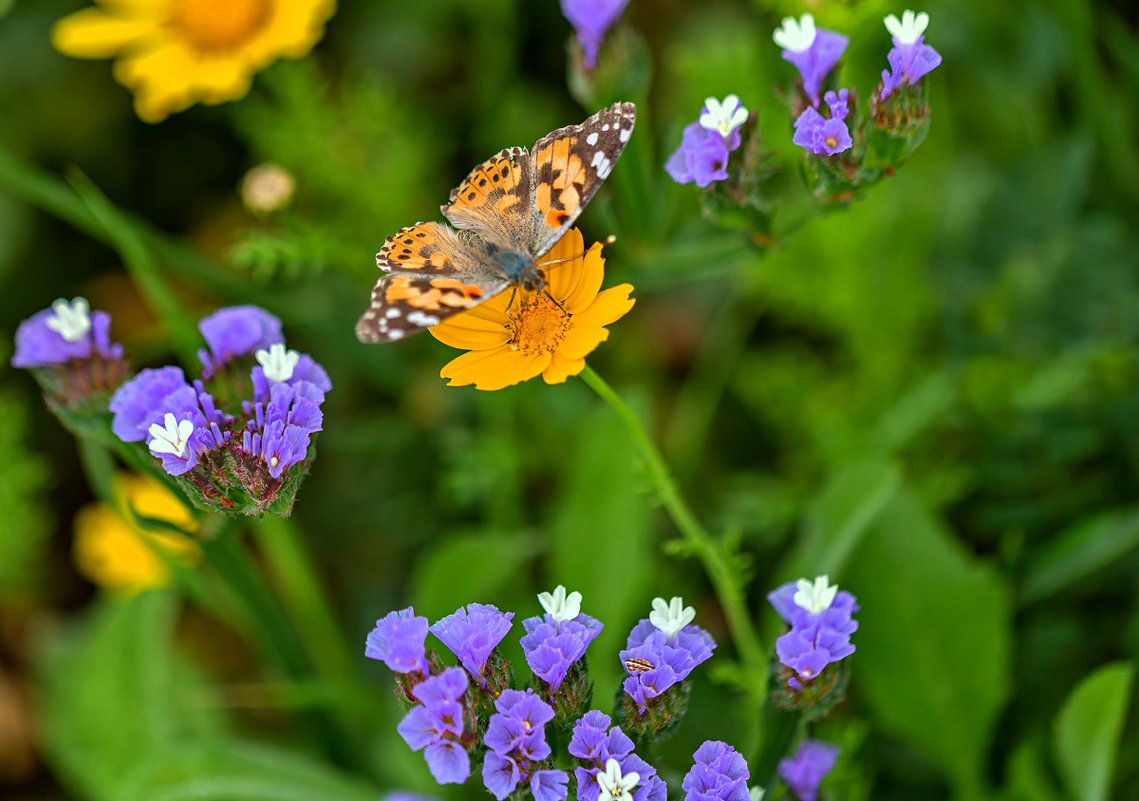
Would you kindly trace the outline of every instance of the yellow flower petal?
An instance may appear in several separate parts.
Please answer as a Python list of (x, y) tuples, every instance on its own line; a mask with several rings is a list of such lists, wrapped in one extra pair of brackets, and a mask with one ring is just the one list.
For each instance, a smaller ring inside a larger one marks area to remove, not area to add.
[(625, 283), (607, 289), (597, 294), (592, 304), (582, 312), (574, 317), (574, 326), (607, 326), (621, 318), (632, 309), (637, 301), (629, 296), (634, 289), (631, 284)]
[(115, 56), (128, 46), (133, 45), (155, 34), (155, 22), (149, 19), (129, 19), (110, 16), (96, 8), (86, 8), (60, 19), (51, 30), (52, 45), (63, 54), (80, 58), (107, 58)]
[(477, 308), (455, 315), (428, 329), (436, 339), (452, 347), (469, 350), (484, 350), (504, 345), (509, 341), (510, 335), (505, 316), (501, 316), (501, 322), (487, 319), (484, 315), (475, 313)]
[(551, 295), (562, 300), (569, 296), (579, 281), (580, 259), (584, 251), (582, 235), (578, 229), (572, 228), (553, 247), (550, 251), (537, 262), (539, 266), (548, 265), (545, 269)]
[(584, 358), (570, 359), (561, 351), (553, 353), (550, 364), (543, 372), (543, 378), (547, 384), (553, 384), (564, 383), (568, 377), (578, 375), (584, 368), (586, 363)]
[(450, 386), (463, 386), (473, 384), (480, 390), (497, 390), (533, 378), (542, 372), (549, 363), (551, 356), (547, 353), (527, 355), (506, 347), (489, 351), (472, 351), (461, 355), (443, 367), (440, 373), (441, 377), (448, 378)]

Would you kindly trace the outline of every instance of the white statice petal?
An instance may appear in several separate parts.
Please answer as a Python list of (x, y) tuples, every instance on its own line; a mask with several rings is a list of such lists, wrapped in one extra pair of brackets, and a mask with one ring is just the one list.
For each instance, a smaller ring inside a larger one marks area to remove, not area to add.
[(164, 425), (152, 424), (148, 430), (151, 440), (148, 444), (149, 450), (155, 454), (169, 453), (180, 457), (184, 454), (188, 440), (194, 430), (194, 425), (192, 421), (187, 419), (177, 421), (174, 415), (168, 412), (164, 417)]
[(806, 579), (800, 579), (796, 584), (797, 591), (793, 597), (793, 603), (814, 615), (829, 608), (835, 599), (839, 586), (829, 584), (829, 577), (825, 575), (820, 575), (812, 582)]
[(88, 301), (82, 297), (76, 297), (73, 301), (69, 302), (62, 298), (56, 299), (52, 304), (53, 315), (47, 318), (46, 323), (47, 327), (57, 333), (65, 340), (69, 342), (75, 342), (84, 337), (91, 328)]
[(288, 381), (292, 378), (295, 368), (299, 361), (300, 355), (296, 350), (287, 350), (283, 344), (275, 343), (268, 349), (260, 349), (255, 352), (255, 358), (262, 367), (267, 380), (277, 383)]
[(816, 34), (816, 30), (812, 14), (805, 14), (797, 21), (792, 17), (783, 18), (781, 27), (773, 31), (773, 39), (778, 46), (785, 50), (793, 52), (802, 52), (808, 49), (813, 44)]
[(884, 19), (884, 24), (891, 36), (901, 44), (914, 44), (924, 33), (928, 26), (930, 16), (925, 12), (916, 13), (907, 9), (900, 20), (895, 14), (887, 15)]
[(696, 613), (694, 607), (684, 607), (682, 597), (673, 597), (670, 602), (665, 602), (663, 598), (656, 598), (652, 600), (653, 611), (649, 614), (649, 619), (653, 626), (664, 633), (670, 641), (674, 638), (676, 634), (694, 620)]
[(558, 585), (552, 593), (543, 592), (538, 595), (539, 602), (548, 614), (558, 622), (575, 619), (580, 613), (582, 597), (581, 593), (576, 591), (568, 593), (564, 585)]

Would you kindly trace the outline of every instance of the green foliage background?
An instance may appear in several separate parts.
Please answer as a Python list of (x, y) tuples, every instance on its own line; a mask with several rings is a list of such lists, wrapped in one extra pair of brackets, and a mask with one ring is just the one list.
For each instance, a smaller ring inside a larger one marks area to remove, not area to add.
[[(732, 542), (750, 582), (746, 600), (769, 648), (780, 628), (763, 595), (783, 580), (827, 572), (862, 604), (850, 697), (816, 732), (845, 748), (823, 791), (826, 799), (1128, 799), (1139, 784), (1134, 688), (1139, 562), (1139, 149), (1139, 44), (1133, 7), (1060, 1), (931, 3), (928, 39), (945, 59), (930, 81), (932, 130), (909, 164), (845, 209), (829, 209), (768, 251), (701, 218), (694, 186), (676, 187), (660, 167), (707, 95), (739, 94), (753, 110), (795, 210), (805, 203), (781, 92), (792, 76), (769, 37), (781, 16), (811, 10), (820, 25), (851, 36), (841, 80), (867, 97), (889, 48), (881, 16), (904, 9), (881, 2), (631, 2), (624, 21), (647, 41), (653, 76), (630, 151), (581, 221), (588, 238), (616, 233), (606, 282), (631, 281), (639, 303), (589, 362), (634, 406), (659, 443), (696, 515)], [(47, 32), (78, 0), (18, 0), (0, 4), (0, 338), (9, 344), (18, 322), (61, 296), (83, 295), (114, 314), (114, 331), (140, 365), (165, 363), (192, 345), (172, 337), (169, 312), (139, 290), (139, 249), (173, 286), (176, 307), (193, 319), (221, 305), (253, 301), (283, 316), (290, 345), (314, 355), (333, 376), (319, 455), (290, 520), (251, 524), (247, 542), (268, 572), (260, 600), (287, 595), (281, 631), (260, 631), (206, 570), (197, 589), (153, 592), (128, 600), (102, 597), (76, 575), (69, 559), (71, 516), (93, 496), (82, 467), (92, 462), (42, 405), (31, 377), (0, 366), (0, 677), (36, 724), (38, 765), (0, 776), (0, 796), (33, 799), (367, 799), (398, 786), (449, 798), (482, 796), (478, 785), (440, 790), (397, 736), (387, 669), (362, 657), (362, 640), (377, 616), (409, 604), (434, 619), (472, 600), (535, 615), (534, 593), (564, 582), (607, 627), (590, 652), (602, 709), (619, 685), (615, 651), (654, 595), (683, 595), (722, 646), (697, 681), (684, 726), (651, 757), (675, 791), (700, 741), (721, 738), (752, 754), (761, 741), (760, 713), (730, 683), (734, 651), (709, 581), (655, 501), (623, 426), (580, 380), (552, 388), (538, 381), (493, 394), (445, 387), (436, 372), (455, 353), (426, 336), (385, 348), (358, 345), (351, 331), (375, 278), (374, 253), (385, 236), (433, 211), (477, 159), (586, 116), (567, 91), (567, 26), (554, 0), (436, 0), (421, 4), (345, 0), (310, 58), (271, 66), (241, 103), (194, 108), (155, 127), (138, 122), (106, 63), (69, 60), (51, 49)], [(295, 174), (299, 192), (290, 212), (262, 221), (244, 212), (236, 188), (245, 170), (268, 160)], [(311, 560), (321, 583), (297, 594), (288, 565)], [(311, 679), (290, 674), (290, 648), (307, 649)]]

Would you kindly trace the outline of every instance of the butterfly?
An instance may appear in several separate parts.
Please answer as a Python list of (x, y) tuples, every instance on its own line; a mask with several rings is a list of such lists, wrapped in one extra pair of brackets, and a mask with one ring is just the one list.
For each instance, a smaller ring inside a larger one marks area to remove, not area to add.
[(636, 111), (634, 103), (616, 103), (578, 124), (560, 128), (538, 140), (530, 151), (521, 147), (507, 148), (473, 169), (440, 209), (454, 228), (437, 222), (419, 222), (388, 237), (375, 259), (383, 274), (372, 292), (370, 305), (356, 324), (356, 335), (361, 342), (378, 343), (399, 340), (491, 298), (508, 288), (538, 293), (547, 287), (546, 274), (536, 263), (569, 229), (609, 174), (633, 132)]

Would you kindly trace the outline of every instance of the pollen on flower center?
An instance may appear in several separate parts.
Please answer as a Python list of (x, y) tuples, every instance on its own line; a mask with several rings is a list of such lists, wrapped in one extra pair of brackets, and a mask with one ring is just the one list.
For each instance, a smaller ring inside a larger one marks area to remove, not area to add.
[(513, 335), (511, 341), (512, 346), (523, 353), (528, 354), (556, 351), (561, 342), (571, 328), (571, 317), (546, 295), (534, 295), (521, 302), (516, 312), (509, 314)]
[(833, 148), (837, 146), (837, 136), (831, 135), (824, 138), (825, 143), (828, 147)]
[(175, 34), (200, 53), (217, 53), (231, 50), (242, 44), (267, 25), (274, 11), (274, 0), (170, 0), (168, 24)]

